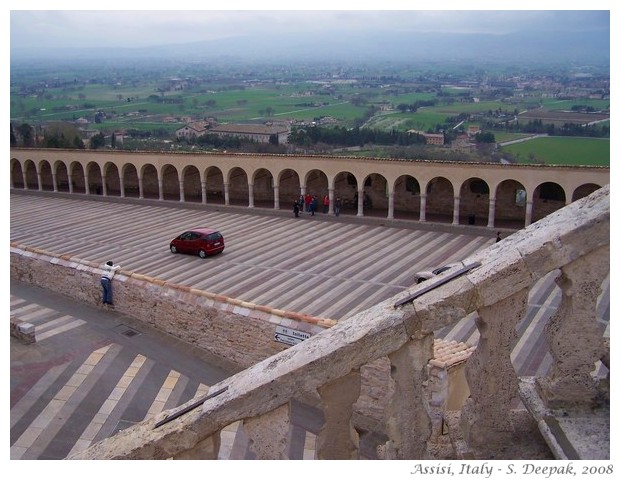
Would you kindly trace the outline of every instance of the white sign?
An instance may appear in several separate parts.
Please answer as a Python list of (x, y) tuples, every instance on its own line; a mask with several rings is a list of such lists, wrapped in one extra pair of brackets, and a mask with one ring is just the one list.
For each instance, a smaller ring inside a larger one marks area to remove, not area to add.
[(275, 341), (286, 344), (291, 345), (295, 345), (308, 338), (312, 335), (309, 333), (280, 326), (278, 326), (275, 333), (274, 337)]

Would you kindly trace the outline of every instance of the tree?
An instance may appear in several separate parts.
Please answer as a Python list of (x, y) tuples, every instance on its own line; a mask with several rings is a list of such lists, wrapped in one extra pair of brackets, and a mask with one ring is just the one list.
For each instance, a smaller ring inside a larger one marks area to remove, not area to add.
[(93, 149), (97, 149), (105, 146), (105, 138), (104, 134), (100, 132), (101, 133), (95, 134), (92, 138), (91, 136), (90, 144), (90, 148)]
[(22, 136), (22, 143), (24, 147), (33, 147), (35, 144), (35, 139), (34, 130), (32, 126), (26, 123), (24, 123), (17, 128), (18, 133)]

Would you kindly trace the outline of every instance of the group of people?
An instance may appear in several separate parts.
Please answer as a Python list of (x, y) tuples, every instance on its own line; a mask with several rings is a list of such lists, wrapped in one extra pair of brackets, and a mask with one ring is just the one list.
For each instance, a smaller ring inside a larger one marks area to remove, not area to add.
[[(297, 199), (293, 201), (293, 210), (295, 217), (299, 217), (299, 214), (304, 211), (308, 213), (312, 216), (314, 216), (319, 204), (318, 196), (307, 193), (306, 196), (302, 195)], [(326, 215), (329, 211), (330, 201), (328, 193), (322, 198), (322, 212)], [(342, 201), (339, 195), (337, 196), (334, 202), (334, 212), (336, 216), (339, 216), (342, 205)]]

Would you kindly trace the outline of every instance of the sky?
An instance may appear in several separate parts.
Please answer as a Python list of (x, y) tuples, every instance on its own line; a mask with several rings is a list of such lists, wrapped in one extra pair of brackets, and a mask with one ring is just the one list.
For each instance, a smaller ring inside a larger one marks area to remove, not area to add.
[[(385, 0), (381, 2), (382, 10), (364, 10), (359, 7), (361, 2), (327, 1), (319, 0), (302, 4), (303, 8), (312, 10), (293, 9), (290, 2), (225, 2), (226, 10), (204, 9), (205, 2), (183, 1), (184, 10), (145, 10), (140, 7), (144, 3), (108, 1), (96, 5), (106, 10), (83, 10), (85, 4), (65, 1), (55, 2), (51, 11), (48, 2), (26, 0), (10, 11), (10, 44), (35, 48), (42, 45), (50, 48), (79, 47), (143, 47), (227, 38), (243, 33), (277, 33), (295, 35), (299, 31), (319, 33), (336, 29), (340, 32), (379, 32), (383, 29), (422, 32), (477, 33), (509, 33), (519, 30), (552, 31), (556, 30), (581, 31), (591, 29), (610, 28), (609, 10), (614, 0), (571, 1), (541, 0), (534, 2), (505, 0), (501, 2), (441, 2), (441, 10), (416, 10), (412, 5), (416, 2)], [(563, 11), (558, 11), (554, 5), (561, 5)], [(479, 10), (461, 10), (470, 6)], [(355, 10), (349, 7), (354, 2)]]

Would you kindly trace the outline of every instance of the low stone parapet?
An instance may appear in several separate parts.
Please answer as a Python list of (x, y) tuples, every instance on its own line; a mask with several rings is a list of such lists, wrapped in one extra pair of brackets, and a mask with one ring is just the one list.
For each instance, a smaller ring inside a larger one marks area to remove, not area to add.
[(35, 327), (33, 324), (16, 319), (15, 317), (11, 316), (10, 319), (10, 331), (11, 337), (16, 338), (22, 342), (27, 344), (31, 344), (36, 342), (35, 331)]

